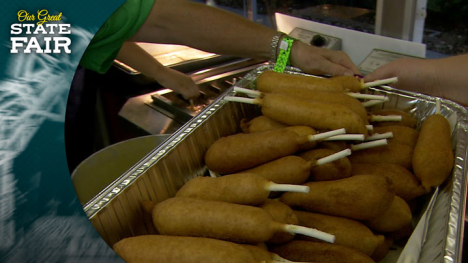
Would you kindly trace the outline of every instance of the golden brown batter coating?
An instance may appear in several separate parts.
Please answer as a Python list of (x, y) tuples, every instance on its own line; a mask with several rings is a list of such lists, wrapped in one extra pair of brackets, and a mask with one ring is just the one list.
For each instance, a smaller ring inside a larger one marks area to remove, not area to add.
[(153, 210), (153, 222), (158, 232), (164, 235), (191, 236), (212, 238), (241, 243), (247, 243), (254, 244), (264, 242), (268, 240), (281, 228), (281, 224), (274, 221), (269, 213), (258, 207), (228, 203), (217, 201), (212, 201), (190, 198), (174, 197), (157, 204)]
[[(241, 122), (241, 128), (244, 133), (250, 133), (267, 131), (280, 129), (283, 128), (294, 131), (300, 136), (305, 136), (314, 135), (318, 133), (311, 127), (307, 126), (290, 126), (280, 123), (262, 115), (255, 118), (248, 122), (244, 118)], [(315, 148), (318, 142), (312, 141), (299, 145), (299, 151), (303, 151)]]
[(295, 132), (284, 129), (247, 134), (240, 133), (224, 137), (214, 142), (205, 155), (205, 163), (209, 169), (220, 174), (229, 174), (252, 168), (257, 166), (282, 157), (290, 155), (298, 151), (300, 145), (305, 143), (308, 138), (298, 136)]
[(378, 262), (382, 260), (386, 257), (389, 252), (391, 247), (393, 244), (393, 238), (389, 237), (386, 237), (384, 241), (384, 242), (379, 245), (371, 256), (372, 259), (376, 262)]
[(393, 201), (395, 195), (391, 181), (385, 177), (373, 175), (357, 175), (347, 178), (330, 181), (325, 181), (311, 182), (304, 184), (310, 187), (309, 193), (286, 193), (282, 195), (280, 200), (294, 209), (306, 210), (306, 211), (344, 217), (361, 220), (366, 220), (377, 217), (386, 211), (390, 206)]
[(280, 123), (269, 118), (265, 116), (261, 115), (261, 116), (256, 117), (249, 121), (245, 120), (247, 119), (242, 119), (240, 124), (241, 128), (244, 133), (251, 133), (260, 132), (279, 129), (282, 128), (288, 127), (288, 125)]
[[(351, 176), (352, 172), (352, 167), (349, 158), (345, 157), (327, 164), (317, 165), (313, 166), (310, 170), (310, 174), (309, 181), (325, 181), (341, 179), (346, 178)], [(326, 157), (337, 152), (327, 149), (315, 149), (299, 154), (300, 157), (308, 161), (316, 162), (319, 159)]]
[[(259, 207), (268, 212), (276, 222), (279, 222), (285, 224), (289, 224), (298, 225), (298, 218), (290, 207), (283, 203), (277, 200), (270, 199), (260, 206)], [(285, 243), (290, 241), (294, 238), (293, 234), (283, 232), (279, 232), (274, 234), (274, 236), (270, 240), (266, 241), (271, 244), (278, 244)]]
[(263, 115), (281, 123), (293, 126), (296, 125), (306, 125), (318, 130), (332, 130), (345, 128), (347, 133), (360, 134), (368, 135), (365, 121), (357, 114), (345, 106), (337, 104), (305, 100), (300, 98), (279, 94), (272, 94), (268, 93), (263, 96), (261, 104)]
[(382, 134), (388, 132), (392, 132), (393, 134), (393, 138), (388, 139), (388, 143), (398, 143), (407, 145), (414, 148), (416, 144), (419, 134), (419, 132), (415, 129), (405, 126), (392, 125), (390, 126), (374, 127), (374, 133), (378, 133)]
[(355, 151), (348, 157), (353, 165), (357, 163), (360, 164), (395, 164), (400, 165), (407, 169), (411, 169), (412, 166), (413, 148), (407, 145), (403, 144), (396, 143), (392, 143), (387, 145), (376, 147)]
[(411, 200), (417, 197), (424, 195), (426, 191), (422, 186), (420, 182), (415, 175), (405, 168), (399, 165), (393, 164), (352, 164), (352, 175), (367, 174), (373, 174), (388, 177), (392, 182), (395, 190), (395, 194), (400, 197), (407, 201)]
[(276, 90), (271, 93), (287, 95), (296, 97), (301, 98), (306, 100), (323, 102), (337, 104), (342, 105), (352, 110), (362, 118), (366, 124), (368, 124), (367, 115), (367, 111), (359, 100), (350, 96), (345, 93), (341, 93), (324, 91), (314, 91), (305, 89), (301, 87), (291, 87), (287, 89)]
[(259, 263), (248, 250), (241, 245), (225, 241), (213, 239), (196, 237), (184, 237), (156, 235), (145, 235), (122, 239), (113, 246), (114, 251), (127, 263), (217, 263), (221, 262), (232, 263)]
[(215, 178), (211, 177), (197, 177), (190, 180), (176, 193), (176, 197), (184, 197), (197, 198), (207, 200), (221, 201), (238, 204), (249, 205), (259, 205), (267, 201), (270, 191), (266, 188), (270, 181), (256, 174), (246, 173), (235, 174), (227, 175)]
[(328, 91), (335, 92), (344, 92), (344, 90), (340, 84), (335, 81), (331, 81), (328, 79), (311, 76), (306, 76), (298, 74), (279, 73), (272, 71), (265, 71), (258, 76), (256, 82), (256, 87), (259, 91), (264, 92), (272, 92), (275, 90), (287, 89), (293, 87), (300, 87), (305, 89), (314, 90)]
[(338, 82), (343, 88), (343, 89), (351, 92), (355, 92), (360, 93), (362, 89), (362, 84), (359, 78), (358, 78), (354, 76), (337, 76), (330, 78), (330, 80)]
[(266, 179), (279, 184), (302, 184), (306, 182), (309, 177), (312, 163), (307, 161), (300, 157), (292, 155), (283, 157), (248, 170), (242, 171), (242, 173), (252, 173), (260, 175)]
[(395, 198), (391, 205), (389, 209), (379, 216), (375, 218), (366, 221), (367, 226), (374, 231), (385, 233), (392, 232), (396, 231), (402, 228), (411, 223), (412, 215), (411, 211), (408, 205), (401, 197), (395, 196)]
[[(294, 212), (299, 220), (299, 225), (324, 231), (335, 235), (336, 239), (334, 244), (345, 246), (355, 249), (369, 256), (373, 254), (376, 248), (384, 242), (384, 236), (380, 235), (376, 235), (364, 224), (356, 220), (346, 218), (296, 210)], [(298, 239), (313, 241), (317, 242), (319, 240), (308, 237), (298, 236)]]
[(373, 260), (363, 253), (353, 249), (344, 246), (333, 244), (315, 242), (298, 240), (293, 240), (293, 241), (280, 245), (271, 247), (270, 251), (277, 254), (286, 259), (293, 261), (304, 262), (338, 263), (375, 263)]
[(422, 125), (418, 141), (414, 150), (412, 165), (415, 175), (419, 178), (423, 186), (427, 189), (438, 186), (444, 182), (449, 177), (454, 164), (454, 156), (451, 141), (451, 132), (450, 125), (446, 118), (439, 114), (434, 114), (425, 119)]

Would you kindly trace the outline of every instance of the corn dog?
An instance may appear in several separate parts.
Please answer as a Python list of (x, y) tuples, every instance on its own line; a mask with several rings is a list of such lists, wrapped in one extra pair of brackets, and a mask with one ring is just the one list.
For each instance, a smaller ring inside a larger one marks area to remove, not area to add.
[(186, 237), (155, 235), (145, 235), (122, 239), (113, 246), (114, 251), (127, 263), (217, 263), (221, 262), (232, 263), (260, 263), (261, 261), (256, 260), (249, 250), (248, 250), (241, 245), (225, 241), (207, 238), (195, 237)]
[[(241, 128), (244, 133), (251, 133), (260, 132), (279, 129), (284, 128), (291, 130), (295, 132), (300, 136), (313, 135), (318, 133), (314, 129), (308, 126), (290, 126), (280, 123), (262, 115), (255, 118), (249, 121), (243, 120), (241, 122)], [(317, 143), (318, 142), (312, 141), (299, 145), (299, 150), (308, 150), (316, 147)]]
[(251, 99), (240, 97), (225, 96), (224, 100), (260, 105), (262, 109), (262, 114), (278, 122), (293, 126), (305, 125), (320, 130), (333, 130), (345, 128), (348, 133), (367, 135), (367, 130), (365, 122), (354, 112), (348, 108), (342, 105), (314, 101), (310, 101), (300, 98), (279, 94), (265, 93), (262, 98)]
[[(346, 178), (351, 176), (352, 172), (352, 167), (350, 161), (346, 156), (342, 158), (334, 161), (323, 165), (318, 165), (311, 167), (310, 171), (310, 175), (307, 181), (324, 181), (340, 179)], [(335, 153), (335, 151), (327, 149), (315, 149), (299, 154), (299, 156), (307, 161), (311, 161), (314, 162), (321, 158), (331, 155)]]
[[(364, 224), (358, 221), (346, 218), (326, 215), (296, 210), (294, 213), (297, 217), (299, 222), (298, 224), (302, 226), (317, 229), (335, 235), (336, 239), (335, 244), (353, 248), (369, 256), (373, 254), (377, 247), (382, 244), (386, 238), (382, 235), (376, 235)], [(301, 236), (300, 239), (318, 242), (316, 239)]]
[(208, 150), (205, 156), (205, 162), (208, 168), (212, 171), (221, 174), (233, 173), (252, 168), (257, 166), (282, 157), (290, 155), (298, 151), (301, 145), (307, 144), (309, 142), (324, 139), (339, 134), (346, 132), (344, 128), (318, 134), (304, 136), (300, 136), (295, 132), (287, 128), (250, 134), (237, 134), (221, 138), (214, 143)]
[(326, 103), (314, 101), (309, 101), (294, 97), (280, 94), (265, 94), (261, 101), (263, 115), (271, 118), (279, 122), (291, 125), (304, 125), (309, 126), (315, 129), (324, 130), (333, 130), (341, 128), (345, 128), (347, 133), (367, 135), (366, 123), (353, 111), (346, 107), (338, 104)]
[(412, 166), (415, 174), (420, 180), (422, 185), (427, 189), (438, 186), (444, 182), (449, 176), (454, 164), (454, 156), (451, 141), (451, 132), (450, 125), (446, 118), (439, 114), (435, 114), (426, 118), (422, 124), (419, 137), (415, 147), (412, 162)]
[(366, 220), (374, 218), (385, 212), (390, 206), (393, 201), (395, 195), (391, 181), (385, 177), (372, 175), (356, 175), (351, 177), (332, 181), (322, 181), (305, 183), (310, 189), (309, 193), (286, 193), (281, 196), (280, 200), (294, 209), (298, 208), (306, 211), (338, 216), (361, 220)]
[(336, 92), (344, 92), (344, 90), (338, 82), (332, 81), (328, 79), (315, 77), (313, 76), (308, 76), (297, 74), (280, 73), (272, 71), (265, 71), (258, 76), (256, 82), (256, 87), (259, 91), (264, 92), (272, 92), (276, 90), (287, 89), (293, 87), (300, 87), (311, 90), (316, 90)]
[(395, 190), (395, 194), (400, 197), (406, 201), (408, 201), (420, 196), (424, 195), (426, 191), (422, 186), (416, 176), (407, 169), (399, 165), (393, 164), (352, 164), (352, 175), (367, 174), (371, 174), (384, 176), (388, 178), (392, 181)]
[(289, 156), (281, 158), (271, 162), (243, 172), (245, 172), (257, 174), (274, 182), (293, 182), (296, 184), (302, 183), (309, 179), (312, 170), (317, 167), (327, 166), (327, 165), (352, 154), (350, 148), (336, 153), (327, 150), (329, 154), (322, 154), (320, 159), (318, 158), (307, 161), (300, 157), (294, 156)]
[[(392, 126), (397, 125), (406, 126), (411, 128), (415, 128), (417, 123), (418, 122), (416, 118), (415, 118), (409, 114), (401, 110), (395, 109), (382, 109), (380, 110), (376, 110), (369, 113), (369, 117), (371, 118), (370, 122), (375, 126)], [(372, 116), (389, 116), (392, 115), (397, 115), (402, 117), (402, 120), (397, 122), (393, 121), (386, 121), (380, 122), (372, 121)]]
[(305, 160), (297, 156), (292, 155), (284, 157), (278, 159), (250, 169), (242, 171), (242, 173), (253, 173), (261, 176), (270, 181), (280, 184), (301, 184), (306, 182), (309, 177), (310, 173), (313, 163)]
[(241, 122), (240, 126), (243, 132), (246, 133), (251, 133), (267, 131), (288, 127), (288, 125), (275, 121), (265, 116), (261, 115), (257, 117), (256, 117), (249, 121), (245, 120), (247, 119), (242, 119)]
[(231, 203), (249, 205), (259, 205), (264, 203), (268, 198), (271, 191), (293, 191), (308, 192), (308, 188), (303, 186), (297, 185), (276, 184), (256, 174), (246, 173), (241, 173), (239, 174), (235, 174), (227, 175), (215, 178), (211, 177), (197, 177), (190, 180), (176, 193), (176, 197), (183, 197), (198, 198), (208, 200), (222, 201)]
[(342, 86), (345, 91), (356, 92), (360, 93), (362, 89), (363, 79), (358, 79), (357, 77), (353, 76), (336, 76), (329, 79), (332, 81), (334, 81), (338, 83)]
[(390, 233), (385, 233), (386, 236), (394, 242), (397, 243), (402, 243), (404, 244), (412, 234), (414, 229), (413, 225), (411, 223), (394, 232)]
[(242, 246), (250, 252), (256, 261), (257, 262), (263, 262), (267, 263), (274, 262), (272, 258), (272, 255), (268, 250), (257, 245), (245, 244), (239, 244)]
[(393, 133), (393, 137), (387, 142), (391, 143), (399, 143), (407, 145), (413, 148), (415, 147), (419, 133), (417, 130), (406, 126), (392, 125), (387, 126), (375, 127), (374, 128), (374, 133), (382, 134), (387, 132), (391, 132)]
[(367, 111), (359, 100), (350, 96), (345, 93), (330, 92), (326, 91), (321, 91), (311, 90), (305, 89), (299, 86), (294, 87), (290, 87), (286, 89), (278, 89), (269, 93), (284, 94), (282, 95), (292, 96), (304, 99), (311, 101), (316, 101), (337, 104), (345, 106), (353, 111), (363, 119), (366, 124), (368, 124), (367, 115)]
[(269, 247), (270, 251), (277, 254), (282, 257), (292, 261), (309, 262), (334, 263), (340, 262), (341, 263), (375, 263), (373, 260), (363, 253), (353, 249), (340, 245), (298, 240), (294, 240), (285, 244)]
[(280, 257), (279, 255), (269, 252), (266, 245), (264, 249), (263, 247), (258, 245), (240, 244), (241, 245), (248, 250), (249, 250), (254, 257), (257, 262), (266, 263), (279, 263), (283, 262), (290, 263), (296, 263), (298, 262), (293, 262)]
[(154, 208), (152, 214), (154, 224), (159, 233), (166, 235), (191, 236), (205, 237), (225, 240), (234, 242), (255, 244), (264, 242), (271, 239), (275, 233), (280, 232), (299, 233), (317, 237), (328, 242), (334, 242), (334, 236), (323, 232), (294, 225), (287, 225), (274, 221), (269, 213), (260, 208), (252, 206), (234, 204), (225, 202), (204, 200), (192, 198), (173, 197), (157, 204)]
[(209, 169), (220, 174), (227, 174), (234, 173), (254, 167), (282, 157), (290, 155), (298, 151), (300, 145), (308, 141), (306, 136), (300, 137), (293, 131), (282, 129), (257, 133), (245, 134), (237, 134), (224, 137), (216, 141), (208, 150), (205, 156), (205, 163)]
[[(285, 204), (277, 200), (269, 199), (260, 206), (259, 207), (268, 212), (272, 216), (273, 220), (280, 223), (287, 224), (298, 225), (298, 219), (291, 208)], [(278, 244), (285, 243), (290, 241), (294, 238), (293, 234), (282, 232), (275, 233), (271, 239), (266, 242), (272, 244)]]
[(365, 149), (353, 152), (353, 154), (348, 157), (353, 165), (357, 163), (362, 164), (395, 164), (400, 165), (407, 169), (411, 169), (412, 164), (413, 148), (407, 145), (397, 143), (394, 143), (383, 146)]
[(345, 90), (358, 93), (362, 91), (362, 89), (369, 88), (367, 87), (379, 86), (394, 83), (395, 83), (399, 80), (395, 77), (366, 83), (365, 84), (362, 78), (359, 78), (355, 76), (336, 76), (329, 79), (332, 81), (338, 82), (343, 88)]
[(384, 242), (379, 245), (374, 252), (370, 257), (376, 262), (379, 262), (385, 258), (389, 252), (391, 247), (393, 244), (393, 238), (389, 237), (385, 237), (385, 238)]
[(411, 223), (412, 215), (411, 211), (408, 205), (404, 200), (397, 196), (396, 195), (389, 209), (379, 216), (375, 218), (368, 220), (365, 222), (368, 227), (374, 231), (385, 233), (392, 232), (396, 231)]

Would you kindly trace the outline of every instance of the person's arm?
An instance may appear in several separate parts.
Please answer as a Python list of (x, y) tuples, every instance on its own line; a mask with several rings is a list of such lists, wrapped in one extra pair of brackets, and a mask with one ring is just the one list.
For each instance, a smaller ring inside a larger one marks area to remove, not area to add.
[(131, 42), (125, 42), (118, 54), (117, 59), (145, 75), (155, 79), (158, 83), (164, 87), (179, 93), (187, 99), (195, 98), (200, 95), (198, 87), (190, 77), (182, 73), (167, 67), (166, 67), (160, 63), (143, 49), (135, 43)]
[[(237, 56), (263, 59), (268, 60), (270, 56), (271, 41), (276, 32), (276, 30), (251, 21), (240, 16), (220, 9), (184, 0), (156, 0), (149, 16), (143, 25), (131, 39), (131, 41), (173, 44), (181, 44), (217, 54), (227, 54)], [(318, 74), (325, 73), (333, 75), (356, 74), (361, 73), (344, 52), (318, 48), (296, 41), (293, 46), (291, 57), (292, 65), (297, 67), (308, 73)]]
[(398, 82), (392, 85), (395, 88), (412, 91), (429, 95), (446, 98), (464, 105), (468, 107), (468, 89), (466, 85), (468, 82), (468, 54), (439, 59), (398, 59), (381, 67), (364, 77), (365, 82), (393, 77), (398, 77)]

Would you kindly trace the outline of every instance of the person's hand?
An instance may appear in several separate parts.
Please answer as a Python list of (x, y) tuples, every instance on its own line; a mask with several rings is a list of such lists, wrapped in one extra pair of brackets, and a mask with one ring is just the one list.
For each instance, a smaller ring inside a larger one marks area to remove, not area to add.
[(328, 74), (334, 76), (362, 74), (346, 53), (342, 51), (337, 51), (308, 45), (300, 41), (294, 41), (291, 53), (291, 65), (298, 68), (307, 73), (318, 75)]
[(195, 83), (189, 76), (173, 69), (165, 67), (160, 73), (159, 71), (156, 80), (164, 87), (172, 90), (175, 92), (179, 93), (186, 99), (193, 99), (199, 96), (200, 94), (198, 86)]
[(364, 77), (364, 82), (367, 82), (394, 77), (398, 77), (398, 82), (390, 85), (393, 87), (399, 89), (423, 93), (434, 96), (440, 96), (440, 84), (438, 80), (436, 69), (432, 61), (420, 59), (405, 58), (403, 59), (399, 59), (384, 65), (375, 70), (374, 72), (370, 73)]

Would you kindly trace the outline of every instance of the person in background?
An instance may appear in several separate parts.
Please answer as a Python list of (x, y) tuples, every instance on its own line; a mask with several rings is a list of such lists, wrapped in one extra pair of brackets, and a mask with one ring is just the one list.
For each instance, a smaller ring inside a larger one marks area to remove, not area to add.
[(384, 65), (364, 77), (365, 82), (392, 77), (398, 77), (398, 82), (391, 85), (396, 88), (448, 99), (468, 107), (468, 54), (464, 54), (440, 59), (413, 59), (411, 58), (399, 59)]
[[(104, 24), (97, 33), (86, 50), (80, 63), (84, 67), (104, 74), (110, 67), (115, 58), (146, 75), (153, 78), (164, 87), (171, 89), (181, 94), (187, 99), (199, 96), (198, 88), (189, 76), (163, 66), (134, 42), (140, 42), (184, 45), (212, 53), (268, 60), (272, 58), (272, 50), (278, 39), (285, 37), (274, 29), (258, 24), (238, 15), (213, 7), (185, 0), (128, 0), (118, 8)], [(360, 72), (351, 60), (348, 55), (343, 52), (314, 47), (298, 41), (294, 41), (291, 48), (290, 61), (291, 65), (311, 74), (327, 74), (332, 76), (360, 74)]]

